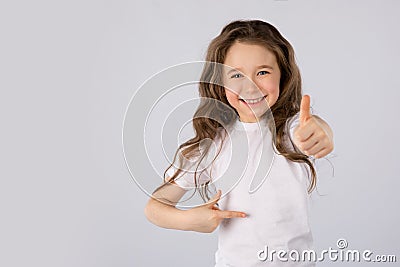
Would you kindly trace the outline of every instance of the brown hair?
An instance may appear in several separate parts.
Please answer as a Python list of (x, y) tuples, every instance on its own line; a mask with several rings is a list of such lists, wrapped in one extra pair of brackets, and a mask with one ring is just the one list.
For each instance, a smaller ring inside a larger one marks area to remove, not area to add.
[[(276, 130), (273, 141), (278, 152), (290, 161), (304, 163), (309, 166), (311, 180), (308, 190), (309, 194), (316, 186), (316, 172), (310, 159), (293, 145), (293, 150), (285, 145), (285, 139), (289, 134), (285, 123), (299, 112), (302, 95), (301, 80), (300, 72), (295, 60), (294, 49), (290, 44), (279, 32), (274, 26), (266, 22), (258, 20), (238, 20), (230, 23), (223, 28), (219, 36), (213, 39), (207, 50), (206, 60), (199, 86), (199, 92), (201, 99), (200, 104), (193, 117), (193, 126), (196, 136), (180, 145), (174, 156), (174, 163), (179, 150), (187, 158), (196, 157), (200, 149), (199, 145), (201, 141), (207, 138), (214, 140), (218, 132), (219, 127), (232, 123), (235, 119), (235, 113), (227, 111), (226, 107), (231, 107), (225, 95), (225, 90), (221, 82), (221, 70), (216, 63), (224, 63), (228, 49), (236, 42), (262, 45), (274, 53), (281, 73), (279, 98), (271, 108)], [(167, 182), (155, 190), (156, 191), (167, 183), (171, 183), (181, 172), (182, 158), (180, 157), (180, 167)], [(208, 181), (200, 191), (203, 200), (210, 199), (207, 193)], [(208, 146), (200, 158), (198, 166), (208, 151)], [(194, 174), (194, 180), (197, 188), (197, 170)], [(164, 182), (166, 173), (173, 163), (164, 171)], [(217, 101), (207, 101), (208, 98)]]

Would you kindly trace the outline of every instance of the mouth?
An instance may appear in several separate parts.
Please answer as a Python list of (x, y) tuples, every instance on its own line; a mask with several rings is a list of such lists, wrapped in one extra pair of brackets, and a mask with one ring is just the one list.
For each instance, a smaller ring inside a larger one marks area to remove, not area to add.
[(244, 104), (252, 105), (256, 105), (260, 103), (264, 100), (266, 99), (267, 95), (264, 95), (264, 96), (254, 99), (249, 99), (239, 98), (239, 101), (246, 103)]

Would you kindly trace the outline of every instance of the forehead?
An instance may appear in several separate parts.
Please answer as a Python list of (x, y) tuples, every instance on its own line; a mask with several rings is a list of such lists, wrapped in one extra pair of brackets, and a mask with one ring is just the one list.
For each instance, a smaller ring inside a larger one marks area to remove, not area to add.
[(264, 46), (258, 44), (254, 44), (235, 42), (228, 50), (225, 59), (224, 64), (234, 68), (249, 68), (265, 64), (277, 67), (276, 57), (273, 52), (272, 52)]

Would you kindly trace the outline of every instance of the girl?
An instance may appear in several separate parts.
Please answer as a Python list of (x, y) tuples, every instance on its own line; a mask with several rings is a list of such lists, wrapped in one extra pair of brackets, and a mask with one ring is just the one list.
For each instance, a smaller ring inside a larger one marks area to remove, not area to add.
[[(317, 116), (310, 114), (310, 96), (302, 96), (300, 72), (295, 62), (294, 49), (272, 24), (257, 20), (231, 22), (209, 45), (199, 89), (202, 99), (193, 119), (193, 125), (196, 136), (181, 145), (175, 154), (174, 163), (178, 155), (180, 163), (178, 169), (171, 164), (164, 174), (165, 182), (155, 190), (145, 209), (147, 219), (160, 227), (210, 233), (219, 226), (218, 239), (218, 249), (215, 254), (216, 266), (313, 266), (312, 262), (296, 261), (289, 257), (290, 252), (297, 251), (301, 255), (302, 251), (312, 249), (312, 238), (308, 218), (308, 196), (315, 187), (316, 174), (311, 157), (321, 158), (333, 151), (333, 134), (327, 123)], [(176, 205), (186, 192), (193, 187), (199, 191), (206, 203), (188, 210), (178, 209)], [(220, 180), (219, 189), (212, 199), (208, 196), (209, 186), (217, 184)], [(185, 170), (189, 161), (197, 166), (193, 174)], [(214, 155), (211, 164), (205, 164), (210, 155)], [(277, 255), (272, 253), (281, 250), (287, 253)], [(212, 153), (212, 147), (218, 147), (218, 153)], [(212, 146), (207, 140), (212, 140), (216, 146)], [(225, 194), (222, 198), (222, 189)]]

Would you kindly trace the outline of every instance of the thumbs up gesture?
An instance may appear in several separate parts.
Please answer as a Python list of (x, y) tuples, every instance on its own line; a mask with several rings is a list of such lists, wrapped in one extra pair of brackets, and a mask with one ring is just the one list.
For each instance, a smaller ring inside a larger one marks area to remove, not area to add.
[(309, 156), (313, 156), (316, 158), (321, 158), (325, 156), (330, 153), (333, 149), (333, 134), (331, 129), (327, 123), (323, 120), (317, 116), (311, 115), (310, 110), (310, 98), (308, 95), (304, 95), (301, 102), (300, 110), (299, 125), (295, 128), (294, 133), (294, 142), (298, 149), (300, 149), (302, 153)]

